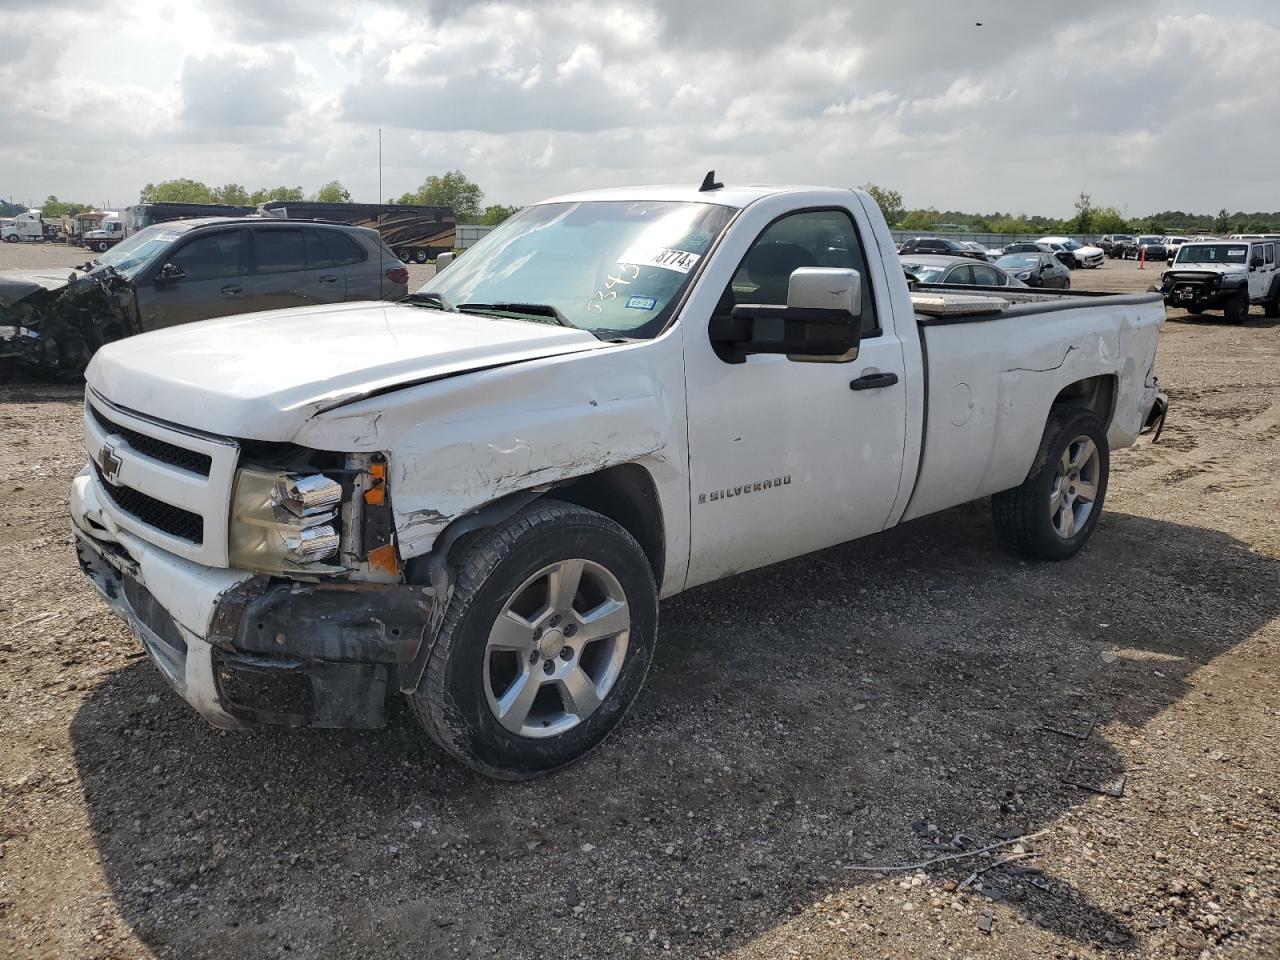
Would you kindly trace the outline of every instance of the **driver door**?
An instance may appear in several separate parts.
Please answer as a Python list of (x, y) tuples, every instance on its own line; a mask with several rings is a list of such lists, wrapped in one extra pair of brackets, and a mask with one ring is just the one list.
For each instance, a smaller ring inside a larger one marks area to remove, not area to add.
[[(891, 515), (902, 474), (906, 418), (906, 392), (903, 350), (889, 323), (882, 327), (878, 311), (889, 311), (883, 270), (870, 271), (861, 238), (872, 234), (860, 211), (837, 208), (794, 212), (765, 225), (735, 270), (714, 311), (717, 315), (745, 303), (785, 304), (791, 271), (806, 266), (853, 268), (862, 276), (862, 339), (858, 356), (849, 362), (794, 360), (780, 354), (752, 354), (739, 363), (722, 358), (710, 343), (707, 318), (686, 317), (686, 370), (691, 492), (689, 587), (882, 530)], [(867, 384), (892, 380), (884, 386), (868, 389)]]

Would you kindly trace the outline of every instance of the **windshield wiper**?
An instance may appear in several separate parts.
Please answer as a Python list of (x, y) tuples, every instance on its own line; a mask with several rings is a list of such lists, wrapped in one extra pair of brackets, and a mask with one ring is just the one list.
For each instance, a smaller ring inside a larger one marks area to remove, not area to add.
[(448, 301), (443, 295), (433, 292), (417, 292), (407, 296), (402, 302), (434, 306), (448, 312), (458, 312), (458, 308)]
[(493, 311), (547, 317), (554, 319), (559, 325), (573, 329), (578, 329), (554, 306), (547, 304), (504, 302), (506, 303), (467, 303), (459, 305), (456, 309), (461, 312), (471, 312), (484, 313)]

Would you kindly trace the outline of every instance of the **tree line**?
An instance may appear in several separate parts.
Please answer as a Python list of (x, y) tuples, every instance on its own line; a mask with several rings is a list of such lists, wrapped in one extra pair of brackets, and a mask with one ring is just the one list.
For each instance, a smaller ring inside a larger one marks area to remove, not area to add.
[(867, 183), (862, 187), (876, 199), (891, 227), (902, 230), (930, 232), (946, 228), (961, 227), (969, 232), (1004, 234), (1105, 234), (1128, 233), (1134, 234), (1205, 233), (1219, 234), (1280, 232), (1280, 212), (1231, 212), (1223, 208), (1216, 214), (1197, 214), (1180, 211), (1164, 211), (1139, 218), (1127, 218), (1114, 207), (1096, 207), (1089, 192), (1081, 192), (1074, 204), (1075, 216), (1063, 219), (1032, 215), (996, 212), (987, 214), (953, 210), (906, 208), (900, 192)]
[[(188, 178), (177, 178), (156, 183), (147, 183), (140, 192), (138, 203), (166, 202), (253, 206), (270, 201), (348, 203), (353, 202), (351, 194), (339, 180), (330, 181), (308, 196), (301, 186), (280, 186), (249, 191), (245, 186), (235, 183), (213, 186)], [(496, 226), (521, 208), (497, 203), (483, 206), (484, 192), (460, 170), (451, 170), (442, 175), (429, 175), (417, 190), (406, 192), (390, 203), (452, 207), (457, 222)], [(93, 208), (87, 204), (61, 201), (51, 194), (41, 207), (43, 217), (52, 218), (80, 213)]]

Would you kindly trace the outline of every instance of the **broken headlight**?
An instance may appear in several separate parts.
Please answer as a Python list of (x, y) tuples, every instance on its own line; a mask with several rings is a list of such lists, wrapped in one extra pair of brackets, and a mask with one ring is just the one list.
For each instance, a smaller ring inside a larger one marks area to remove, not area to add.
[(229, 539), (229, 556), (232, 567), (272, 574), (308, 573), (321, 574), (341, 572), (342, 568), (333, 563), (339, 552), (340, 541), (337, 516), (343, 493), (341, 485), (323, 474), (298, 474), (243, 468), (237, 471), (233, 495)]

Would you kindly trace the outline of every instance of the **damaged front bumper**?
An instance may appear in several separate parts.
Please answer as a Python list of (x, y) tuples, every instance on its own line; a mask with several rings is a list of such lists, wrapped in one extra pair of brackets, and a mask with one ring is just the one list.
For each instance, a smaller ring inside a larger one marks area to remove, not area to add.
[(234, 729), (260, 723), (315, 727), (376, 728), (383, 724), (387, 692), (403, 686), (426, 640), (435, 605), (431, 588), (422, 586), (284, 581), (243, 571), (209, 568), (173, 555), (109, 525), (109, 517), (100, 512), (87, 474), (73, 484), (72, 513), (79, 565), (109, 606), (131, 629), (171, 686), (213, 726)]

